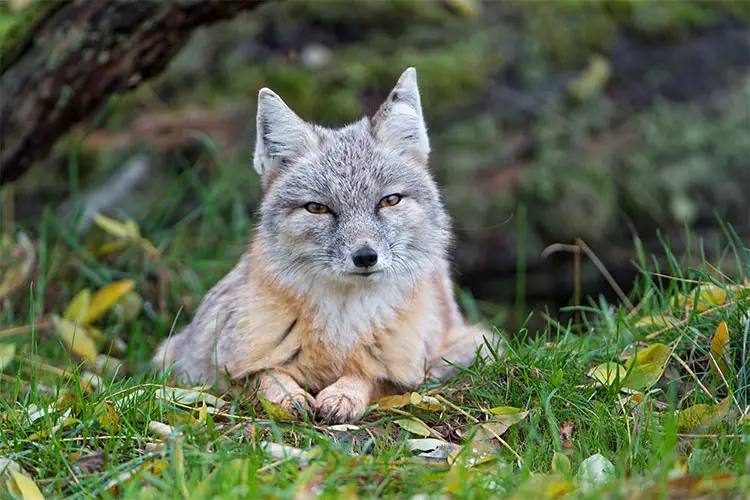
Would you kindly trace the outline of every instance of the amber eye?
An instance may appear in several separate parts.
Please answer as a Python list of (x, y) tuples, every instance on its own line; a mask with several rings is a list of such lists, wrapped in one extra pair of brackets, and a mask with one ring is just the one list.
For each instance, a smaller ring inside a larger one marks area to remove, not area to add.
[(310, 202), (303, 207), (309, 212), (315, 214), (326, 214), (330, 212), (329, 208), (322, 204), (314, 202)]
[(388, 207), (397, 205), (401, 200), (401, 195), (397, 194), (392, 194), (382, 198), (379, 203), (379, 207)]

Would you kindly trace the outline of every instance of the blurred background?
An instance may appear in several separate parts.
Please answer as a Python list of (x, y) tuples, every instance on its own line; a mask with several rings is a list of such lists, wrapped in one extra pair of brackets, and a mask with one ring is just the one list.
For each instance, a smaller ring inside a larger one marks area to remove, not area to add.
[[(77, 272), (84, 276), (99, 242), (92, 219), (96, 212), (137, 222), (141, 233), (177, 262), (191, 263), (169, 275), (156, 268), (141, 267), (144, 290), (150, 281), (185, 281), (195, 294), (178, 291), (174, 301), (191, 312), (203, 292), (234, 264), (252, 231), (252, 218), (261, 193), (251, 163), (257, 90), (267, 85), (304, 118), (325, 125), (339, 125), (373, 112), (406, 66), (416, 67), (433, 148), (432, 166), (454, 220), (456, 236), (455, 267), (458, 284), (478, 301), (475, 316), (482, 315), (509, 329), (522, 323), (531, 309), (559, 316), (559, 309), (592, 296), (617, 297), (600, 270), (604, 268), (627, 294), (641, 264), (665, 261), (664, 242), (677, 254), (720, 258), (729, 224), (746, 243), (750, 238), (750, 1), (572, 1), (388, 0), (353, 2), (322, 0), (297, 0), (270, 4), (199, 31), (159, 77), (109, 100), (101, 111), (58, 141), (52, 154), (2, 191), (4, 228), (21, 227), (37, 244), (46, 232), (62, 231), (61, 243), (77, 250)], [(0, 31), (11, 24), (19, 12), (5, 6), (0, 12)], [(64, 293), (65, 281), (48, 280), (48, 297)], [(601, 261), (598, 266), (583, 252), (577, 258), (570, 245), (586, 246)], [(100, 252), (101, 259), (127, 259)]]

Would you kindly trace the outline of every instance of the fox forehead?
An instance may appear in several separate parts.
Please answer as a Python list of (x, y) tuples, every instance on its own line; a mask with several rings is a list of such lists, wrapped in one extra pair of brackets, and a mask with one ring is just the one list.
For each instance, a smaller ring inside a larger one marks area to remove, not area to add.
[(430, 183), (424, 167), (411, 162), (409, 158), (383, 148), (374, 140), (368, 121), (362, 120), (352, 125), (339, 129), (316, 128), (321, 140), (317, 149), (287, 166), (274, 184), (268, 195), (283, 203), (296, 204), (312, 201), (345, 205), (355, 205), (361, 202), (376, 203), (373, 199), (397, 192), (402, 192), (418, 199), (428, 198), (430, 194)]

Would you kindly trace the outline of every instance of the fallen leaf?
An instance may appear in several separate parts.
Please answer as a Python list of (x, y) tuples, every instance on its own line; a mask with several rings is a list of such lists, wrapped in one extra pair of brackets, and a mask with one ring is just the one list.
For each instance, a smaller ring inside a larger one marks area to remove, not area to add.
[(428, 411), (441, 411), (445, 410), (445, 406), (437, 399), (431, 396), (421, 396), (420, 400), (417, 404), (411, 403), (419, 408)]
[(293, 414), (276, 403), (269, 401), (262, 397), (259, 397), (260, 402), (264, 408), (265, 412), (272, 420), (281, 421), (298, 421), (299, 419)]
[(72, 460), (70, 458), (82, 473), (90, 474), (92, 473), (104, 471), (104, 466), (106, 457), (103, 449), (99, 449), (87, 455), (76, 457)]
[(728, 396), (716, 405), (704, 404), (697, 404), (680, 411), (677, 416), (678, 426), (681, 431), (690, 431), (698, 429), (706, 430), (715, 427), (725, 420), (730, 409), (730, 397)]
[(5, 483), (5, 481), (11, 477), (10, 473), (11, 469), (17, 472), (21, 472), (20, 466), (14, 461), (10, 459), (4, 457), (0, 457), (0, 487)]
[(228, 403), (226, 401), (207, 392), (205, 387), (198, 387), (185, 389), (172, 387), (162, 387), (155, 394), (155, 398), (172, 403), (177, 403), (185, 405), (191, 405), (197, 402), (202, 402), (220, 409)]
[(98, 290), (91, 299), (88, 311), (84, 318), (84, 323), (88, 324), (95, 321), (107, 311), (120, 301), (127, 293), (131, 292), (135, 284), (133, 280), (121, 280), (106, 286)]
[(510, 407), (499, 407), (488, 410), (495, 416), (481, 424), (484, 429), (488, 430), (490, 435), (495, 434), (498, 436), (502, 436), (510, 427), (523, 420), (528, 416), (529, 411), (522, 411), (518, 408)]
[(15, 497), (24, 500), (33, 500), (44, 499), (43, 495), (34, 481), (24, 474), (11, 468), (9, 471), (11, 477), (7, 482), (6, 486), (9, 492)]
[(558, 475), (535, 474), (525, 483), (519, 489), (519, 494), (514, 498), (547, 499), (552, 499), (564, 497), (574, 489), (572, 482)]
[(259, 446), (270, 456), (276, 460), (286, 459), (287, 458), (295, 458), (300, 459), (302, 467), (307, 466), (307, 463), (311, 457), (311, 454), (307, 451), (285, 445), (280, 445), (275, 443), (262, 441)]
[(357, 431), (360, 429), (358, 426), (350, 424), (338, 424), (336, 425), (332, 425), (327, 427), (328, 431), (345, 432)]
[(573, 431), (576, 424), (572, 421), (567, 421), (562, 424), (559, 430), (559, 436), (561, 443), (562, 448), (567, 449), (574, 449), (573, 438)]
[(711, 367), (716, 375), (720, 377), (723, 375), (724, 380), (729, 380), (730, 375), (728, 363), (729, 345), (729, 337), (727, 325), (725, 321), (721, 321), (718, 326), (711, 341), (710, 354), (711, 352), (710, 363)]
[(595, 454), (585, 459), (580, 465), (577, 476), (581, 482), (584, 492), (596, 486), (607, 482), (615, 478), (615, 469), (613, 464), (600, 454)]
[(397, 408), (405, 406), (411, 404), (412, 398), (412, 393), (406, 393), (401, 395), (396, 395), (386, 396), (375, 401), (377, 405), (378, 410), (384, 410), (392, 408)]
[(672, 326), (678, 324), (680, 321), (669, 315), (657, 315), (653, 316), (647, 316), (641, 318), (632, 325), (636, 328), (642, 328), (649, 327), (664, 328)]
[(122, 223), (98, 213), (93, 216), (93, 223), (112, 236), (122, 239), (138, 239), (140, 236), (140, 232), (137, 225), (131, 221), (127, 223)]
[(168, 425), (161, 422), (153, 420), (149, 422), (148, 427), (151, 432), (158, 437), (165, 440), (171, 438), (174, 432), (174, 428)]
[(438, 439), (430, 438), (425, 439), (406, 439), (406, 447), (408, 451), (430, 452), (434, 451), (448, 444), (450, 444)]
[(395, 423), (403, 429), (410, 433), (426, 437), (430, 435), (434, 432), (422, 421), (416, 418), (415, 416), (410, 419), (401, 419), (395, 420)]
[(622, 384), (624, 388), (639, 391), (649, 388), (657, 383), (663, 374), (671, 354), (671, 349), (665, 345), (660, 343), (654, 343), (625, 361), (625, 369), (630, 371)]
[(105, 401), (103, 405), (104, 407), (101, 414), (98, 418), (98, 422), (101, 427), (111, 433), (116, 434), (119, 428), (119, 424), (120, 418), (115, 409), (114, 404), (110, 401)]
[(63, 314), (63, 319), (73, 323), (84, 324), (83, 320), (87, 315), (91, 301), (91, 291), (88, 289), (84, 289), (79, 292), (69, 304)]
[(558, 452), (554, 452), (551, 464), (551, 468), (552, 472), (566, 474), (564, 475), (570, 474), (571, 470), (571, 463), (569, 458), (565, 454)]
[(587, 375), (602, 384), (607, 386), (611, 386), (618, 381), (623, 382), (627, 373), (627, 369), (623, 366), (614, 362), (605, 362), (591, 369)]
[(60, 430), (74, 425), (81, 422), (79, 419), (70, 417), (65, 417), (56, 425), (47, 430), (42, 430), (38, 432), (33, 433), (27, 437), (27, 440), (32, 441), (37, 441), (41, 439), (44, 439), (52, 435), (54, 435)]
[(726, 300), (727, 294), (726, 290), (713, 284), (708, 284), (706, 285), (700, 285), (698, 292), (698, 299), (694, 309), (698, 312), (704, 312), (713, 307), (723, 304)]
[(63, 319), (58, 316), (53, 314), (51, 317), (51, 321), (58, 334), (62, 339), (74, 353), (85, 360), (91, 360), (95, 359), (98, 353), (97, 348), (94, 342), (87, 334), (85, 328)]
[(127, 471), (120, 474), (113, 480), (106, 484), (105, 488), (110, 495), (119, 496), (121, 486), (125, 484), (144, 473), (154, 475), (159, 475), (170, 466), (167, 460), (154, 458), (145, 462), (132, 471)]
[(0, 344), (0, 373), (14, 360), (16, 352), (16, 344)]

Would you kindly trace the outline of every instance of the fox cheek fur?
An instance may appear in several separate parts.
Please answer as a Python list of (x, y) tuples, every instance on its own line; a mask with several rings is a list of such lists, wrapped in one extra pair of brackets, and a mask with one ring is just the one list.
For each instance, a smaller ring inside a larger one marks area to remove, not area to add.
[(373, 398), (415, 387), (427, 378), (444, 378), (472, 362), (479, 351), (484, 356), (486, 342), (497, 347), (500, 339), (492, 332), (466, 324), (455, 301), (449, 267), (450, 221), (428, 167), (430, 147), (414, 68), (407, 69), (375, 115), (335, 130), (302, 121), (274, 92), (263, 88), (258, 95), (257, 136), (254, 163), (264, 191), (257, 228), (250, 246), (235, 267), (205, 295), (190, 325), (162, 344), (152, 360), (160, 368), (172, 367), (172, 374), (184, 381), (224, 384), (223, 373), (233, 380), (255, 379), (264, 397), (291, 410), (312, 409), (328, 420), (345, 421), (359, 418)]

